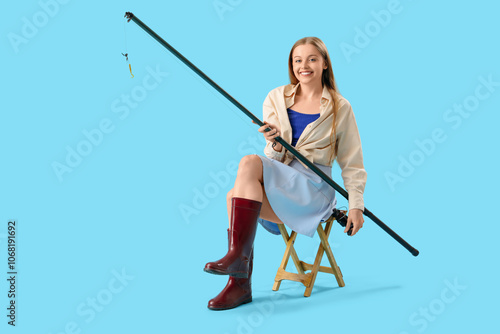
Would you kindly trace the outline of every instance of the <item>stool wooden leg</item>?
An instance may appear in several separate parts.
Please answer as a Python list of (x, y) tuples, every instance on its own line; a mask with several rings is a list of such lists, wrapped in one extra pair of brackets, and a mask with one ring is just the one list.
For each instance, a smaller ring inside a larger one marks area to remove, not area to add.
[[(299, 274), (305, 274), (305, 268), (303, 268), (301, 261), (300, 261), (292, 243), (291, 252), (291, 256), (295, 266)], [(289, 239), (288, 233), (284, 224), (278, 224), (278, 227), (285, 242), (285, 244), (287, 244)], [(291, 232), (295, 233), (294, 231)]]
[(293, 249), (293, 244), (297, 235), (295, 231), (292, 231), (289, 238), (284, 226), (280, 226), (283, 224), (278, 224), (280, 231), (285, 239), (287, 243), (286, 249), (280, 266), (276, 275), (275, 282), (273, 286), (273, 291), (277, 291), (280, 287), (281, 281), (280, 277), (283, 271), (285, 271), (290, 255)]
[[(323, 244), (320, 244), (313, 264), (311, 270), (311, 280), (309, 284), (306, 288), (304, 295), (305, 297), (309, 297), (311, 295), (315, 280), (317, 276), (318, 271), (320, 268), (321, 261), (324, 253), (324, 249)], [(321, 223), (318, 227), (318, 230), (321, 226)]]
[(328, 237), (330, 233), (332, 222), (328, 222), (325, 227), (326, 231), (323, 230), (321, 223), (318, 227), (318, 232), (323, 247), (326, 253), (332, 269), (338, 283), (339, 287), (344, 287), (345, 285), (341, 271), (337, 264), (332, 252), (328, 241)]

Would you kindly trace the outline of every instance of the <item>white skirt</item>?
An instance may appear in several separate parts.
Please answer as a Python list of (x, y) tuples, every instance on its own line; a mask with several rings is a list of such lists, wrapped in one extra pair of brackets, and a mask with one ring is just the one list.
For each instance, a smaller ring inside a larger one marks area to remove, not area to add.
[[(313, 237), (320, 222), (328, 219), (331, 215), (333, 210), (336, 206), (335, 190), (318, 175), (310, 169), (306, 169), (295, 157), (288, 165), (262, 155), (258, 155), (262, 161), (264, 186), (268, 200), (274, 212), (285, 225), (298, 233), (311, 237)], [(258, 220), (269, 232), (276, 234), (280, 234), (276, 224), (260, 218)], [(331, 167), (314, 163), (314, 165), (324, 172), (327, 176), (331, 176)]]

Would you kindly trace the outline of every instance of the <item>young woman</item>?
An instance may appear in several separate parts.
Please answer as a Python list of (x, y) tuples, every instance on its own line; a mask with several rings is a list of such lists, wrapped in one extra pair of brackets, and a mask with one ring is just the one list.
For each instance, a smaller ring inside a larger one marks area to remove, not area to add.
[[(228, 236), (229, 252), (220, 260), (207, 263), (204, 270), (209, 273), (230, 276), (226, 286), (217, 296), (209, 301), (208, 308), (214, 310), (230, 309), (252, 301), (251, 280), (253, 261), (253, 245), (258, 221), (271, 233), (279, 234), (276, 224), (285, 224), (296, 232), (312, 237), (319, 223), (329, 218), (336, 203), (335, 190), (273, 138), (280, 136), (327, 175), (331, 175), (332, 163), (336, 159), (341, 169), (344, 185), (349, 195), (349, 205), (348, 222), (344, 232), (353, 227), (351, 235), (354, 236), (363, 225), (364, 221), (362, 213), (364, 209), (363, 195), (367, 176), (363, 163), (361, 142), (352, 108), (348, 100), (341, 96), (337, 89), (328, 52), (323, 42), (317, 37), (305, 37), (294, 43), (289, 56), (289, 77), (291, 83), (274, 89), (268, 94), (263, 104), (263, 120), (265, 125), (259, 128), (266, 140), (265, 156), (253, 154), (241, 158), (234, 187), (227, 193), (227, 205), (229, 220)], [(268, 127), (273, 130), (267, 132), (263, 131)]]

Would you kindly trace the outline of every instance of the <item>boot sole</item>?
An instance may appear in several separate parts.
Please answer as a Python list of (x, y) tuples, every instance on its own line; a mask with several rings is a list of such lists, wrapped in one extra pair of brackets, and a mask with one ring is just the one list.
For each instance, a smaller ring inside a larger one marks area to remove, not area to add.
[(248, 298), (250, 299), (245, 300), (242, 302), (232, 306), (226, 307), (217, 308), (211, 307), (207, 307), (211, 310), (215, 310), (216, 311), (232, 309), (244, 304), (252, 302), (252, 297)]
[(211, 274), (218, 275), (229, 275), (233, 277), (240, 278), (248, 278), (248, 273), (240, 272), (229, 272), (231, 273), (218, 271), (212, 269), (208, 269), (204, 268), (204, 271)]

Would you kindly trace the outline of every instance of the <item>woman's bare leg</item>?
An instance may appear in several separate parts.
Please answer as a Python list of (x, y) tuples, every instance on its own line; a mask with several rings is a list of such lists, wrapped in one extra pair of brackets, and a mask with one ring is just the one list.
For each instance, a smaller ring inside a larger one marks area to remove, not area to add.
[(273, 210), (267, 198), (264, 186), (262, 184), (263, 198), (263, 203), (261, 211), (259, 217), (265, 220), (279, 224), (284, 224), (277, 216)]
[(259, 217), (266, 220), (280, 224), (284, 224), (276, 215), (272, 209), (266, 195), (263, 183), (263, 168), (261, 159), (256, 155), (247, 155), (242, 158), (240, 162), (235, 185), (227, 194), (227, 207), (229, 222), (230, 225), (231, 221), (231, 202), (232, 197), (238, 197), (250, 199), (262, 202), (262, 205)]
[(261, 158), (254, 154), (243, 156), (240, 161), (236, 178), (233, 190), (233, 196), (252, 200), (262, 202), (263, 198), (262, 190), (263, 178), (263, 168)]

